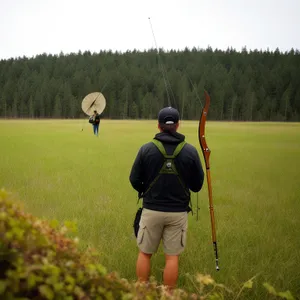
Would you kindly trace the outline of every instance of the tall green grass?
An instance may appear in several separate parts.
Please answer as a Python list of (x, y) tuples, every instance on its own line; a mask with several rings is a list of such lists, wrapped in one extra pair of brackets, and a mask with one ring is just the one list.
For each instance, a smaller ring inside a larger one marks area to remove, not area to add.
[[(263, 298), (265, 294), (261, 286), (266, 281), (280, 290), (290, 290), (295, 296), (300, 294), (300, 124), (266, 123), (240, 123), (206, 122), (206, 138), (211, 151), (211, 171), (220, 263), (220, 272), (215, 272), (206, 183), (199, 194), (199, 220), (190, 214), (187, 247), (180, 260), (179, 288), (193, 289), (186, 273), (193, 274), (198, 272), (211, 274), (217, 282), (223, 283), (233, 289), (239, 289), (241, 283), (258, 274), (254, 288), (248, 297)], [(133, 161), (141, 145), (149, 141), (157, 131), (156, 121), (121, 121), (101, 120), (99, 137), (94, 137), (90, 124), (77, 120), (50, 120), (44, 121), (0, 120), (0, 186), (15, 193), (24, 202), (28, 211), (42, 218), (76, 221), (82, 247), (95, 246), (101, 254), (102, 263), (110, 270), (116, 270), (127, 279), (135, 279), (135, 260), (138, 252), (133, 234), (132, 223), (137, 207), (137, 196), (129, 182), (129, 175)], [(197, 133), (198, 122), (183, 121), (179, 131), (186, 135), (187, 141), (197, 147), (204, 167), (204, 161), (199, 147)], [(162, 249), (153, 257), (152, 274), (160, 281), (163, 267)], [(196, 195), (193, 194), (193, 207), (196, 208)]]

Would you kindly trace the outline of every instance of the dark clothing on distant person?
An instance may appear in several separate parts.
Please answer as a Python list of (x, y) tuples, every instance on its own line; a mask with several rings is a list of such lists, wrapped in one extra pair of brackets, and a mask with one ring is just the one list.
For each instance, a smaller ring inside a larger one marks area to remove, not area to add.
[(100, 119), (100, 114), (97, 113), (95, 114), (89, 118), (89, 124), (90, 122), (93, 126), (93, 130), (94, 134), (98, 136), (100, 121), (101, 117)]

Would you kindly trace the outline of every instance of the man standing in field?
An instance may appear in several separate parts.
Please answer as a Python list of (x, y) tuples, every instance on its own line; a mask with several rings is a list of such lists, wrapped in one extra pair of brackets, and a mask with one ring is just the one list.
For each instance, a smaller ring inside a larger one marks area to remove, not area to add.
[(100, 121), (100, 114), (98, 114), (97, 110), (95, 110), (93, 115), (89, 118), (89, 122), (93, 125), (93, 129), (94, 135), (98, 136)]
[(152, 254), (156, 252), (162, 239), (165, 256), (165, 266), (163, 276), (164, 285), (168, 286), (171, 289), (175, 288), (178, 277), (179, 256), (184, 250), (186, 243), (186, 236), (188, 225), (188, 212), (191, 210), (189, 206), (190, 198), (190, 190), (197, 193), (202, 187), (204, 179), (204, 174), (198, 153), (195, 147), (185, 142), (185, 136), (177, 132), (179, 125), (179, 114), (177, 110), (171, 107), (166, 107), (161, 110), (158, 115), (158, 128), (160, 132), (156, 134), (152, 142), (147, 143), (141, 147), (134, 162), (130, 175), (130, 181), (134, 189), (138, 191), (140, 198), (143, 198), (143, 208), (137, 238), (137, 244), (140, 250), (138, 255), (136, 267), (136, 273), (139, 281), (149, 281)]

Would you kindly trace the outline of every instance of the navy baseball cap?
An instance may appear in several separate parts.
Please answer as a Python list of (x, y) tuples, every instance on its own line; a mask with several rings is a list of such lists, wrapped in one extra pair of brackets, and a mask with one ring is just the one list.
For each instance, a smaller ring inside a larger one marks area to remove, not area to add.
[(174, 124), (178, 123), (179, 119), (179, 113), (175, 108), (169, 107), (165, 107), (159, 111), (158, 118), (158, 123), (161, 124)]

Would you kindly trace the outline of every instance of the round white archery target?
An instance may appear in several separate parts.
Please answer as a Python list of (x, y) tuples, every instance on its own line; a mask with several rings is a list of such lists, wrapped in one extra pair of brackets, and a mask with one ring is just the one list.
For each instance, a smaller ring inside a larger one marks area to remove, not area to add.
[(98, 92), (94, 92), (89, 94), (83, 99), (82, 104), (82, 109), (87, 115), (92, 116), (95, 110), (97, 111), (97, 113), (101, 114), (105, 108), (106, 104), (106, 100), (102, 93)]

